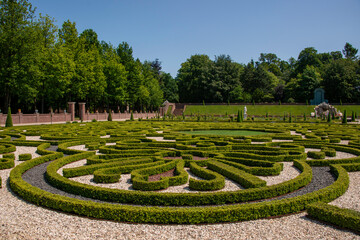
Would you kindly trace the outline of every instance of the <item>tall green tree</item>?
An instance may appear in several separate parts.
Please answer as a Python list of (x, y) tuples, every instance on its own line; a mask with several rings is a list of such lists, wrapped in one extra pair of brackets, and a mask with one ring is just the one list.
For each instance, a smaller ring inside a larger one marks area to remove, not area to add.
[(346, 43), (344, 47), (343, 51), (342, 51), (345, 57), (346, 58), (352, 60), (358, 59), (356, 55), (358, 51), (358, 49), (354, 48), (350, 43)]
[(116, 107), (125, 104), (127, 93), (126, 95), (126, 90), (127, 72), (124, 66), (120, 62), (120, 58), (117, 54), (115, 49), (113, 47), (106, 44), (105, 48), (102, 42), (103, 62), (103, 71), (106, 81), (106, 86), (105, 103), (109, 109), (110, 105)]
[(324, 74), (324, 79), (323, 84), (325, 91), (326, 97), (329, 101), (334, 102), (340, 102), (340, 100), (344, 102), (355, 102), (360, 100), (359, 95), (358, 86), (360, 86), (360, 76), (359, 65), (355, 62), (349, 59), (339, 59), (332, 62), (326, 66)]
[(164, 99), (169, 101), (170, 102), (179, 102), (179, 98), (178, 87), (177, 83), (174, 78), (170, 75), (170, 73), (161, 72), (160, 77), (160, 84), (161, 90), (162, 90), (164, 95)]
[(299, 53), (298, 59), (296, 63), (295, 73), (296, 75), (303, 72), (306, 68), (306, 66), (312, 66), (318, 68), (322, 67), (322, 63), (316, 49), (312, 47), (307, 47), (309, 48), (306, 48)]
[(198, 103), (203, 101), (210, 102), (213, 96), (209, 95), (210, 89), (209, 81), (210, 82), (212, 77), (211, 72), (214, 63), (210, 59), (207, 55), (193, 55), (185, 62), (181, 64), (181, 67), (178, 72), (177, 79), (179, 90), (179, 97), (181, 102), (196, 102)]
[(314, 66), (311, 66), (307, 65), (303, 72), (303, 73), (298, 74), (297, 80), (298, 82), (298, 86), (296, 90), (296, 94), (295, 97), (297, 101), (304, 102), (308, 101), (313, 98), (313, 96), (314, 90), (320, 86), (322, 80), (321, 75)]
[(12, 97), (19, 97), (18, 92), (26, 93), (26, 90), (33, 92), (32, 83), (29, 80), (28, 73), (31, 66), (31, 59), (33, 56), (33, 44), (36, 44), (36, 38), (34, 38), (33, 31), (29, 31), (34, 17), (34, 10), (31, 4), (26, 0), (2, 0), (0, 3), (0, 80), (1, 94), (3, 98), (4, 108), (10, 105)]

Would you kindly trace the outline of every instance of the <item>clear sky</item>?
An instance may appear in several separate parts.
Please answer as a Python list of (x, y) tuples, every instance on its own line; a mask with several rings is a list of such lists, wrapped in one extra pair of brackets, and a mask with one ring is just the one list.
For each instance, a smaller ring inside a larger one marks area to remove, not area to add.
[(260, 53), (274, 53), (283, 60), (287, 60), (291, 57), (297, 58), (300, 51), (307, 47), (314, 47), (320, 52), (328, 52), (342, 50), (347, 41), (356, 48), (360, 49), (360, 0), (219, 0), (47, 0), (29, 0), (37, 9), (36, 13), (47, 14), (56, 19), (56, 23), (60, 28), (62, 23), (68, 19), (76, 23), (79, 33), (86, 29), (92, 28), (98, 35), (99, 39), (110, 43), (115, 46), (124, 41), (128, 42), (133, 48), (134, 57), (142, 61), (159, 59), (162, 63), (163, 71), (171, 73), (174, 78), (182, 63), (192, 55), (197, 54), (207, 54), (211, 59), (221, 54), (230, 55), (233, 60), (240, 63), (248, 63), (251, 59), (258, 60)]

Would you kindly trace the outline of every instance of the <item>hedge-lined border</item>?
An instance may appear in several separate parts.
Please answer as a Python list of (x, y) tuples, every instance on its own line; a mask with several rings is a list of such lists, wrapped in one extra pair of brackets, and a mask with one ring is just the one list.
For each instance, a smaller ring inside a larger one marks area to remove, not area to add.
[(298, 168), (302, 173), (294, 179), (278, 184), (259, 188), (224, 192), (198, 193), (164, 193), (160, 194), (152, 192), (131, 191), (116, 189), (112, 189), (89, 185), (73, 181), (57, 173), (58, 169), (69, 163), (80, 159), (59, 159), (49, 164), (46, 175), (48, 182), (61, 190), (71, 193), (80, 195), (85, 197), (122, 203), (127, 203), (143, 205), (177, 205), (189, 205), (193, 206), (200, 205), (209, 205), (245, 202), (274, 197), (294, 191), (310, 183), (312, 178), (312, 172), (311, 167), (304, 162), (298, 161), (294, 161), (294, 166)]
[[(38, 205), (54, 209), (89, 217), (126, 222), (149, 223), (173, 223), (180, 224), (228, 222), (250, 220), (299, 212), (304, 210), (308, 204), (319, 201), (328, 202), (333, 200), (343, 194), (348, 187), (349, 179), (347, 172), (343, 167), (335, 165), (331, 165), (331, 171), (338, 177), (332, 185), (314, 192), (293, 198), (257, 203), (234, 205), (210, 207), (176, 208), (172, 207), (140, 207), (134, 206), (92, 202), (74, 199), (50, 193), (33, 186), (24, 181), (21, 177), (23, 173), (39, 164), (58, 158), (59, 154), (52, 154), (32, 159), (17, 166), (11, 171), (9, 180), (11, 189), (20, 196), (26, 200)], [(84, 158), (89, 152), (75, 155), (62, 158), (63, 161), (71, 163), (75, 158)]]
[[(335, 206), (322, 202), (317, 202), (315, 203), (309, 204), (306, 208), (308, 214), (312, 217), (319, 220), (333, 224), (337, 226), (347, 228), (355, 231), (360, 234), (360, 212), (348, 209)], [(341, 166), (349, 172), (360, 171), (360, 163), (354, 163), (350, 164), (341, 164)]]

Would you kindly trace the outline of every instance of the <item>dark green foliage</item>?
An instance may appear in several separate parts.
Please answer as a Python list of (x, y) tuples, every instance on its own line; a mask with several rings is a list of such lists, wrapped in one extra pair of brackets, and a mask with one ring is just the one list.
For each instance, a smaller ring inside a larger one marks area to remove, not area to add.
[(13, 125), (11, 113), (11, 109), (12, 108), (8, 107), (8, 111), (6, 120), (5, 127), (12, 127)]
[(310, 216), (319, 220), (327, 222), (331, 224), (334, 224), (340, 227), (344, 227), (355, 231), (360, 232), (360, 213), (349, 209), (340, 208), (323, 202), (317, 202), (310, 204), (306, 207), (307, 212)]
[(30, 154), (25, 154), (27, 153), (23, 154), (20, 154), (19, 157), (19, 161), (26, 161), (32, 159), (32, 155)]
[(130, 121), (134, 121), (133, 111), (131, 109)]
[(336, 150), (332, 148), (324, 147), (323, 148), (322, 146), (321, 151), (325, 153), (326, 156), (331, 157), (335, 157), (336, 155)]
[(325, 152), (319, 152), (313, 151), (309, 151), (307, 154), (308, 157), (315, 159), (324, 159), (325, 157)]
[(240, 110), (238, 110), (237, 117), (237, 122), (241, 122), (241, 119)]
[(259, 178), (255, 176), (232, 166), (216, 161), (209, 161), (208, 164), (208, 168), (221, 174), (227, 177), (228, 178), (233, 180), (238, 183), (242, 186), (246, 188), (254, 188), (266, 186), (266, 181), (262, 180)]
[(330, 123), (332, 121), (330, 112), (327, 117), (327, 122)]
[(356, 112), (352, 111), (352, 117), (351, 121), (354, 122), (355, 120), (355, 113)]
[(347, 124), (347, 113), (345, 109), (342, 117), (342, 122), (343, 124)]
[(112, 121), (112, 112), (110, 108), (107, 120), (110, 121)]
[(194, 162), (190, 162), (190, 169), (192, 173), (206, 180), (199, 180), (192, 178), (190, 178), (189, 183), (189, 188), (195, 190), (203, 191), (207, 191), (218, 190), (224, 188), (225, 184), (225, 178), (221, 175), (207, 169), (205, 169), (201, 167)]

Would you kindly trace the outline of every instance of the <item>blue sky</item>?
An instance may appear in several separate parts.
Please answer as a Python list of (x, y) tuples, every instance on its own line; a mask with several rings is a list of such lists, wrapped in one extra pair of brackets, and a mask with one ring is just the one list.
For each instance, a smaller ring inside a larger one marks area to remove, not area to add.
[(206, 54), (212, 59), (216, 56), (222, 54), (230, 55), (233, 60), (240, 63), (247, 63), (252, 59), (257, 60), (261, 53), (274, 53), (283, 60), (287, 60), (291, 57), (297, 57), (301, 50), (307, 47), (314, 47), (320, 52), (326, 52), (342, 50), (347, 41), (357, 48), (360, 49), (360, 0), (259, 0), (255, 1), (229, 0), (183, 0), (179, 1), (171, 0), (73, 0), (29, 0), (37, 9), (36, 13), (47, 14), (56, 19), (56, 23), (60, 28), (62, 23), (68, 19), (76, 23), (79, 33), (86, 29), (90, 28), (97, 32), (99, 39), (111, 43), (115, 46), (124, 41), (128, 42), (133, 48), (134, 56), (142, 61), (159, 59), (162, 63), (163, 71), (171, 73), (174, 78), (182, 63), (192, 55), (197, 54)]

